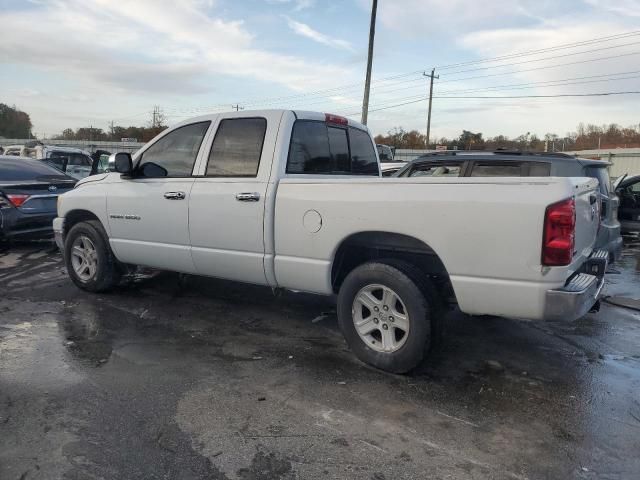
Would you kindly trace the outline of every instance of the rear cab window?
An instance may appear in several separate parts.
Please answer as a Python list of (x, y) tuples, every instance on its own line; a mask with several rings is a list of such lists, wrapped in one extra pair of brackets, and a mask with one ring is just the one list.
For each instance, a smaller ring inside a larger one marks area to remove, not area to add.
[(373, 142), (367, 132), (353, 127), (329, 124), (325, 122), (313, 120), (297, 120), (294, 124), (287, 163), (286, 172), (290, 174), (358, 175), (364, 175), (379, 176), (378, 164)]

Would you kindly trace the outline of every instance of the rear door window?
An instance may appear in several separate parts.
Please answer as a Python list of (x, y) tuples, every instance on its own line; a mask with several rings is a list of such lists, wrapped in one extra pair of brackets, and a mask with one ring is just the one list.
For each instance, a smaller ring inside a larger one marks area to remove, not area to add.
[(411, 177), (459, 177), (462, 169), (462, 162), (435, 162), (431, 163), (418, 165), (412, 169), (409, 175)]
[(219, 126), (211, 149), (206, 172), (206, 176), (225, 177), (253, 177), (257, 176), (266, 130), (267, 124), (266, 118), (238, 118), (222, 120)]
[(367, 133), (355, 128), (346, 128), (334, 126), (328, 126), (325, 122), (301, 120), (294, 123), (286, 171), (288, 173), (299, 174), (378, 175), (378, 166), (376, 154), (372, 141)]

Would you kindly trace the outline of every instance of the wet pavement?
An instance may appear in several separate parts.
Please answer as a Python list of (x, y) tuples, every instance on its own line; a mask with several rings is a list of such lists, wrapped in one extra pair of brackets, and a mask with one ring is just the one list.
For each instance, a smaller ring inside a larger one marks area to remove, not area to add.
[[(417, 371), (404, 377), (382, 373), (360, 363), (348, 350), (338, 330), (332, 300), (289, 292), (275, 297), (269, 289), (168, 273), (142, 272), (112, 293), (95, 295), (77, 290), (66, 276), (60, 255), (47, 243), (17, 245), (0, 254), (0, 480), (51, 479), (373, 479), (640, 479), (640, 311), (603, 302), (600, 312), (571, 323), (537, 323), (494, 318), (473, 318), (454, 311), (448, 317), (445, 344)], [(624, 258), (612, 268), (606, 293), (615, 299), (640, 299), (640, 238), (627, 238)]]

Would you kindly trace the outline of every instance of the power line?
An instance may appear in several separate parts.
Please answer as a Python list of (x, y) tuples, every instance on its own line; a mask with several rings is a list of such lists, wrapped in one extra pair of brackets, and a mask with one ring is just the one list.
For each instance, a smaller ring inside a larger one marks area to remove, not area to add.
[[(566, 94), (544, 95), (530, 95), (508, 96), (435, 96), (432, 98), (447, 99), (508, 99), (531, 98), (549, 98), (572, 97), (595, 97), (621, 95), (634, 94), (640, 94), (640, 91), (624, 91), (622, 92), (606, 92), (582, 94)], [(370, 109), (370, 112), (384, 110), (421, 102), (428, 100), (428, 97), (422, 97), (418, 99), (396, 104)], [(349, 116), (357, 114), (357, 113), (349, 113), (344, 115)]]
[[(516, 73), (522, 73), (527, 72), (567, 66), (588, 63), (597, 61), (608, 60), (636, 55), (640, 54), (640, 51), (623, 54), (604, 57), (600, 57), (593, 59), (588, 59), (579, 61), (562, 63), (562, 64), (543, 66), (527, 69), (518, 70)], [(473, 79), (494, 77), (497, 76), (504, 76), (505, 72), (500, 73), (467, 77), (445, 80), (441, 80), (437, 82), (438, 84), (455, 82)]]
[[(570, 85), (594, 83), (606, 81), (616, 81), (630, 79), (640, 78), (639, 76), (627, 76), (619, 78), (603, 78), (621, 75), (630, 75), (636, 73), (640, 73), (640, 69), (636, 71), (625, 72), (614, 74), (610, 74), (598, 75), (546, 81), (540, 82), (513, 84), (507, 84), (470, 89), (456, 90), (451, 90), (440, 92), (440, 94), (455, 93), (468, 93), (491, 90), (493, 91), (500, 90), (522, 89), (538, 87), (548, 87)], [(585, 80), (586, 79), (597, 79), (599, 80)], [(583, 80), (585, 81), (572, 81), (574, 80)]]
[[(325, 96), (332, 93), (362, 88), (363, 82), (357, 82), (310, 92), (271, 98), (250, 100), (242, 103), (247, 106), (252, 106), (276, 103), (315, 96)], [(583, 54), (635, 45), (640, 44), (640, 42), (633, 42), (625, 44), (608, 46), (579, 52), (574, 52), (518, 62), (463, 70), (447, 73), (450, 75), (493, 68), (505, 67)], [(611, 40), (640, 35), (640, 30), (607, 37), (601, 37), (572, 44), (567, 44), (534, 51), (502, 56), (506, 58), (531, 55), (545, 51), (553, 51), (553, 49), (561, 49), (590, 44), (607, 39)], [(384, 77), (371, 82), (377, 84), (421, 74), (423, 71), (413, 71)], [(183, 109), (177, 110), (195, 112), (224, 108), (228, 104), (220, 104), (211, 106), (199, 107), (192, 109)], [(566, 63), (565, 65), (584, 63), (626, 56), (631, 54), (624, 54), (619, 56), (603, 57), (576, 62)], [(486, 59), (473, 62), (464, 62), (468, 64), (481, 63), (501, 58), (496, 56), (495, 59)], [(397, 84), (416, 82), (423, 79), (410, 79), (397, 82)], [(438, 83), (458, 81), (463, 79), (451, 79), (449, 80), (442, 80)], [(453, 64), (442, 68), (452, 68), (459, 64)], [(544, 66), (536, 68), (554, 68), (557, 66)], [(483, 78), (485, 77), (468, 77), (465, 79)], [(495, 76), (503, 74), (495, 74), (487, 76)], [(519, 71), (532, 71), (532, 69)], [(384, 87), (388, 85), (380, 85)]]
[(518, 65), (525, 64), (566, 57), (607, 50), (636, 45), (640, 44), (640, 42), (631, 42), (624, 44), (604, 47), (578, 52), (574, 52), (535, 59), (521, 61), (498, 65), (493, 65), (482, 67), (478, 67), (476, 68), (451, 72), (447, 75), (483, 70)]
[(521, 52), (494, 57), (440, 66), (435, 67), (439, 69), (445, 69), (462, 67), (468, 65), (498, 61), (507, 59), (533, 55), (550, 51), (554, 51), (582, 46), (600, 42), (620, 39), (638, 35), (640, 34), (640, 30), (638, 30), (620, 34), (596, 38), (578, 42), (563, 44), (545, 48)]

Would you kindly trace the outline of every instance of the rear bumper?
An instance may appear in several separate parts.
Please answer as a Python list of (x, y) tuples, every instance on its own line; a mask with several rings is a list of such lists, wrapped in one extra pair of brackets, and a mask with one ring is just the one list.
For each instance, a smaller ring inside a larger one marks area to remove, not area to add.
[(61, 252), (64, 252), (64, 236), (63, 238), (64, 230), (64, 217), (57, 217), (53, 219), (53, 231), (55, 242)]
[(546, 320), (554, 320), (573, 321), (587, 314), (597, 301), (600, 295), (605, 282), (604, 277), (608, 262), (609, 252), (605, 250), (596, 250), (584, 265), (581, 272), (573, 276), (564, 287), (547, 291), (545, 298), (545, 312), (544, 316)]

